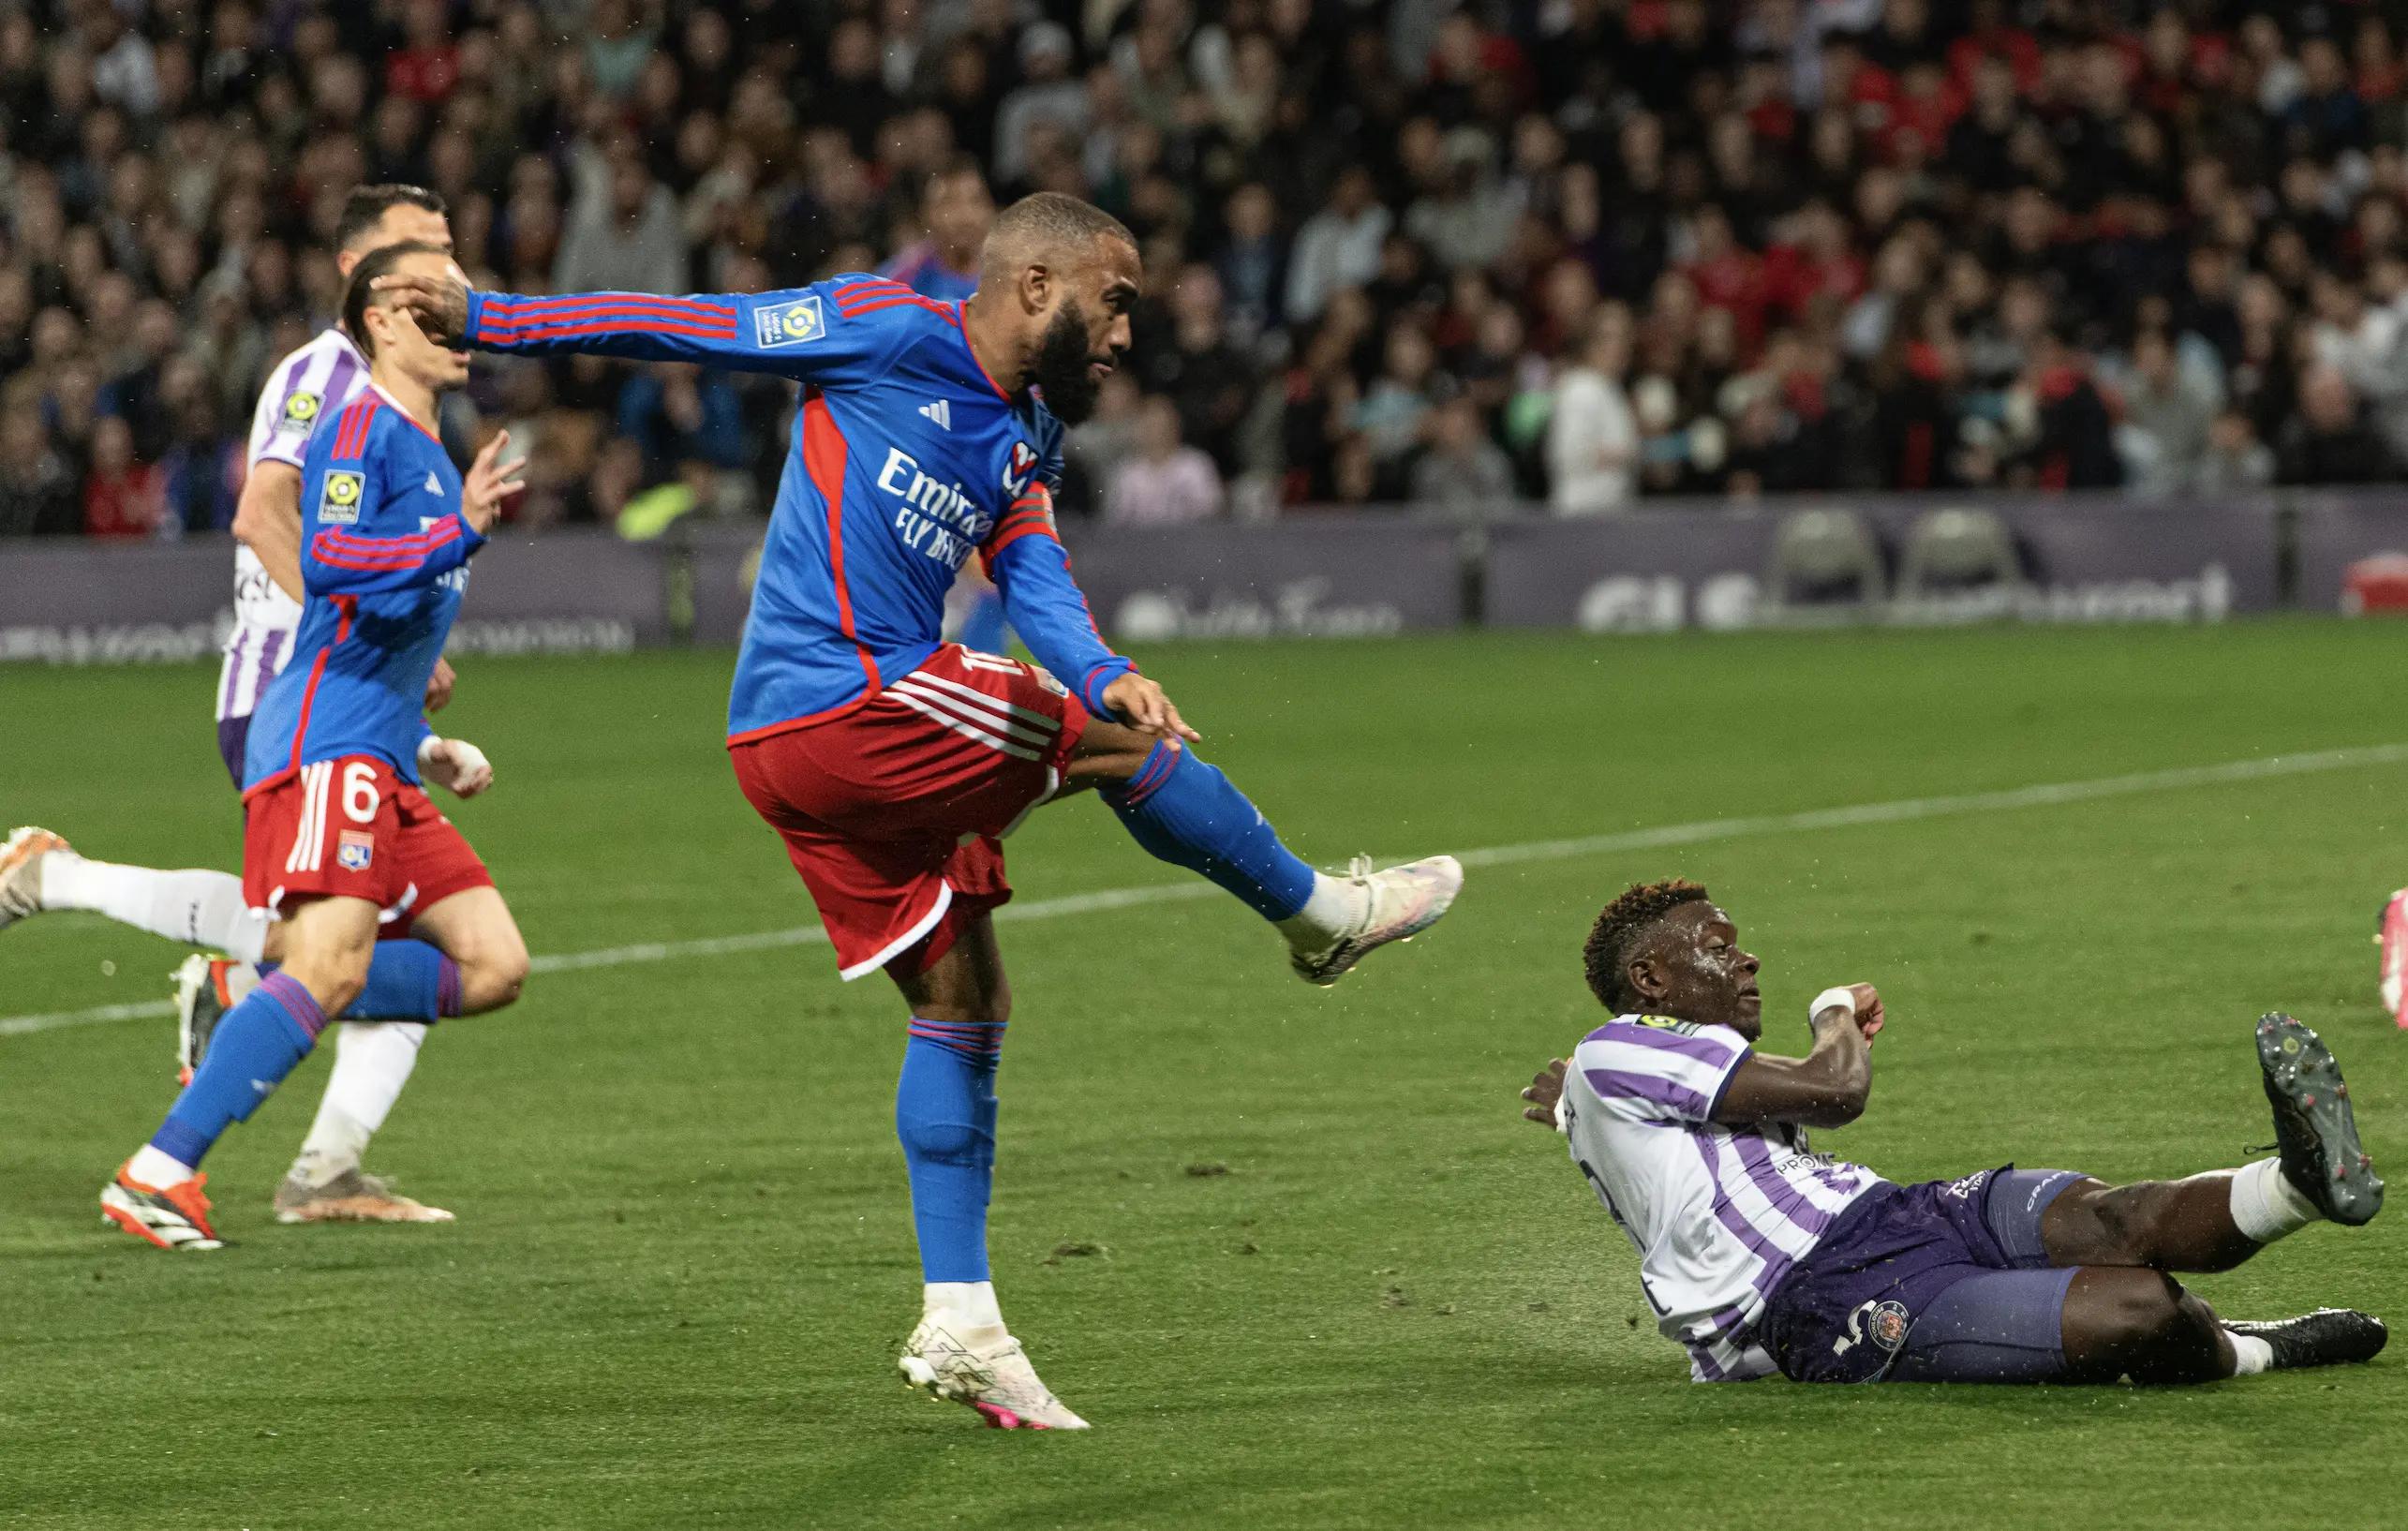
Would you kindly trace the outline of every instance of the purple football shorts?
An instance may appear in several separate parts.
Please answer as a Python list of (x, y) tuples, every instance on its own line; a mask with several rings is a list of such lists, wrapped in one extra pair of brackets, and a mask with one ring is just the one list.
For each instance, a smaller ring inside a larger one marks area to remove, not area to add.
[(2083, 1177), (2068, 1170), (2017, 1170), (2011, 1165), (1955, 1180), (1879, 1187), (1851, 1205), (1772, 1292), (1757, 1333), (1786, 1376), (1797, 1381), (1958, 1380), (2030, 1381), (2062, 1370), (2060, 1315), (2071, 1269), (2051, 1269), (2041, 1237), (2042, 1214), (2059, 1193)]

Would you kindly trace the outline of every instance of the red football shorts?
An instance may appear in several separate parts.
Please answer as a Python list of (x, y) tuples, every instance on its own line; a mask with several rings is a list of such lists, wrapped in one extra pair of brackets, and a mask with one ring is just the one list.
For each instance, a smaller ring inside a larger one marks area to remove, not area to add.
[(402, 782), (385, 762), (370, 756), (357, 755), (303, 766), (294, 775), (256, 791), (245, 799), (245, 897), (253, 907), (274, 909), (294, 899), (326, 896), (365, 899), (385, 911), (385, 936), (406, 932), (413, 914), (468, 888), (494, 885), (487, 869), (464, 838), (419, 787)]
[(860, 708), (834, 720), (736, 744), (730, 751), (739, 784), (755, 810), (779, 832), (821, 915), (847, 980), (886, 967), (915, 975), (939, 960), (971, 919), (1010, 899), (1000, 842), (1030, 810), (1054, 795), (1090, 715), (1045, 672), (1020, 662), (948, 645)]

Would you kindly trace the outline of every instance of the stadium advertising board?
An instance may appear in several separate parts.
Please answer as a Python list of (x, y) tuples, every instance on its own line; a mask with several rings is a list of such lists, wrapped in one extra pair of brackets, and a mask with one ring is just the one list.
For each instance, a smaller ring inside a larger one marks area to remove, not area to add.
[(1099, 624), (1112, 637), (1135, 643), (1181, 638), (1322, 636), (1363, 637), (1460, 625), (1462, 618), (1461, 533), (1452, 527), (1381, 517), (1301, 516), (1257, 526), (1210, 525), (1154, 528), (1080, 528), (1067, 532), (1075, 571)]
[[(104, 663), (190, 661), (217, 654), (231, 625), (231, 543), (216, 539), (184, 544), (10, 543), (0, 551), (0, 661)], [(476, 557), (467, 605), (448, 645), (453, 653), (617, 653), (666, 641), (671, 634), (661, 552), (602, 533), (555, 530), (528, 537), (506, 533)]]
[(1582, 521), (1509, 521), (1491, 528), (1482, 615), (1489, 625), (1635, 632), (1859, 620), (1933, 624), (2010, 618), (2043, 622), (2216, 620), (2278, 604), (2276, 508), (2270, 498), (2160, 505), (2074, 498), (1896, 498), (1738, 510), (1655, 508)]
[(2408, 614), (2408, 504), (2396, 495), (2310, 495), (2297, 503), (2297, 603), (2304, 610), (2350, 614)]

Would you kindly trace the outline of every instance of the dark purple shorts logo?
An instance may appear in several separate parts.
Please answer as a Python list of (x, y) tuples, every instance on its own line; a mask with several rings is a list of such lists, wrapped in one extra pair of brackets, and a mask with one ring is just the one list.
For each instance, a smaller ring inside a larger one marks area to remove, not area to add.
[(1900, 1350), (1906, 1342), (1910, 1324), (1910, 1315), (1903, 1304), (1895, 1301), (1883, 1301), (1875, 1307), (1866, 1326), (1868, 1337), (1882, 1351), (1894, 1354)]

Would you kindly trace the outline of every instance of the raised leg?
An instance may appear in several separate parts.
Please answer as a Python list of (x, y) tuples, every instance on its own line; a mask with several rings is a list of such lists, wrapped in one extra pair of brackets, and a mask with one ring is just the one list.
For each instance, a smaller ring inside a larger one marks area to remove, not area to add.
[(2051, 1264), (2059, 1266), (2133, 1267), (2163, 1271), (2210, 1272), (2229, 1270), (2253, 1256), (2267, 1241), (2244, 1232), (2235, 1218), (2235, 1181), (2239, 1172), (2224, 1170), (2172, 1181), (2152, 1181), (2114, 1187), (2087, 1177), (2058, 1196), (2044, 1213), (2041, 1235)]

